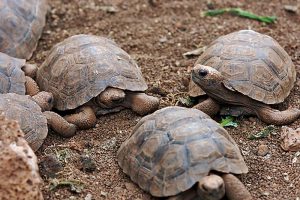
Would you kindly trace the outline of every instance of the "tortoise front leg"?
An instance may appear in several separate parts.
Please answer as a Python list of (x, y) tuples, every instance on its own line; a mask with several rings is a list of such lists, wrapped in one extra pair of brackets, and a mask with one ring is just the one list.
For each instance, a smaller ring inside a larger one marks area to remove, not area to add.
[(93, 109), (89, 106), (82, 106), (77, 109), (75, 114), (72, 114), (64, 116), (64, 119), (70, 123), (75, 124), (78, 128), (83, 129), (87, 129), (92, 128), (95, 126), (96, 122), (97, 119)]
[(230, 200), (252, 200), (252, 197), (250, 193), (246, 188), (244, 185), (238, 178), (231, 174), (223, 174), (222, 177), (225, 184), (225, 189), (227, 198)]
[(51, 111), (47, 111), (43, 112), (43, 113), (46, 118), (47, 118), (47, 122), (50, 128), (54, 130), (57, 133), (64, 137), (70, 137), (75, 135), (76, 131), (76, 126), (73, 124), (69, 123), (62, 117), (56, 113)]
[(205, 100), (200, 103), (196, 104), (198, 105), (193, 106), (193, 108), (197, 109), (203, 112), (212, 117), (212, 116), (216, 115), (219, 111), (220, 110), (220, 106), (216, 101), (211, 98), (209, 98)]
[(25, 76), (25, 83), (26, 95), (34, 96), (35, 95), (40, 91), (38, 86), (36, 82), (30, 77), (29, 76)]
[(152, 112), (158, 109), (160, 100), (156, 97), (150, 96), (144, 93), (131, 92), (127, 92), (126, 95), (125, 100), (122, 105), (123, 106), (127, 108), (131, 108), (132, 110), (140, 115), (144, 115)]

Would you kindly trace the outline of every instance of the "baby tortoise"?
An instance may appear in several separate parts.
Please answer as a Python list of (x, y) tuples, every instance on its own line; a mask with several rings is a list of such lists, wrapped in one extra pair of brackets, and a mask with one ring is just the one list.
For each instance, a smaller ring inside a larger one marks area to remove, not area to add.
[(227, 132), (226, 130), (204, 113), (196, 109), (191, 109), (173, 106), (161, 109), (141, 119), (134, 128), (132, 134), (121, 146), (117, 154), (118, 163), (125, 173), (130, 176), (131, 180), (136, 183), (144, 190), (157, 197), (169, 197), (168, 200), (191, 200), (195, 198), (206, 200), (220, 200), (225, 194), (229, 200), (248, 200), (252, 199), (251, 195), (242, 183), (232, 174), (240, 174), (247, 173), (248, 169), (236, 143)]
[(73, 136), (76, 131), (76, 126), (72, 124), (69, 124), (66, 120), (56, 113), (49, 111), (52, 107), (53, 101), (53, 97), (51, 93), (45, 92), (39, 92), (38, 94), (32, 97), (25, 95), (21, 95), (12, 93), (4, 94), (0, 94), (0, 109), (4, 114), (6, 118), (18, 121), (22, 130), (25, 134), (25, 138), (33, 150), (36, 151), (40, 148), (48, 133), (47, 124), (56, 132), (65, 137)]
[(36, 95), (39, 91), (39, 89), (36, 83), (33, 79), (36, 75), (37, 69), (36, 65), (31, 64), (27, 63), (24, 59), (20, 59), (12, 57), (0, 52), (0, 93), (14, 93), (18, 94), (23, 95), (27, 94), (31, 96)]
[(43, 28), (45, 24), (46, 16), (47, 11), (48, 7), (46, 0), (1, 0), (0, 3), (0, 51), (14, 57), (26, 59), (29, 59), (36, 48), (39, 39), (42, 33)]
[(199, 109), (210, 115), (216, 114), (219, 110), (219, 104), (235, 105), (230, 112), (233, 116), (237, 113), (255, 114), (264, 122), (269, 124), (280, 125), (292, 123), (300, 116), (300, 110), (295, 108), (291, 108), (284, 111), (280, 111), (272, 108), (268, 105), (281, 103), (289, 94), (294, 85), (296, 78), (296, 71), (291, 59), (283, 48), (272, 38), (266, 35), (261, 34), (251, 30), (243, 30), (220, 37), (211, 43), (204, 53), (198, 59), (192, 71), (192, 80), (196, 83), (191, 83), (190, 88), (190, 95), (195, 96), (206, 93), (210, 98), (195, 106), (195, 108)]
[(96, 122), (96, 115), (119, 111), (124, 108), (130, 108), (135, 112), (141, 115), (149, 113), (157, 109), (159, 105), (159, 99), (155, 97), (149, 96), (143, 92), (147, 89), (147, 85), (137, 64), (125, 51), (120, 48), (112, 41), (103, 37), (88, 35), (76, 35), (66, 39), (52, 48), (49, 55), (37, 72), (37, 82), (41, 89), (52, 93), (54, 97), (54, 108), (63, 111), (76, 109), (75, 113), (65, 116), (66, 121), (74, 124), (81, 129), (93, 127)]

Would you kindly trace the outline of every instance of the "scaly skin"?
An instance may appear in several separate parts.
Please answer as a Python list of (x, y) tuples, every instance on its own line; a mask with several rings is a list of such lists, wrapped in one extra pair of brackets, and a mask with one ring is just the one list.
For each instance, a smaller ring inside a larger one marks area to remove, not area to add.
[[(203, 89), (207, 94), (210, 97), (220, 104), (224, 104), (240, 106), (244, 106), (253, 113), (254, 113), (264, 122), (268, 124), (280, 125), (284, 125), (289, 124), (293, 122), (299, 118), (300, 114), (300, 110), (295, 108), (284, 110), (286, 111), (281, 111), (274, 109), (267, 105), (261, 102), (255, 100), (234, 90), (231, 86), (229, 82), (222, 76), (222, 74), (212, 67), (200, 65), (196, 65), (193, 69), (192, 73), (192, 77), (193, 81)], [(214, 105), (210, 104), (205, 106), (208, 108), (213, 107)], [(204, 107), (200, 105), (197, 105), (199, 108)], [(208, 113), (210, 112), (213, 113), (214, 111), (209, 110)]]
[(29, 76), (25, 76), (25, 81), (26, 81), (25, 83), (26, 95), (34, 96), (35, 95), (40, 91), (38, 86), (36, 82), (30, 77)]
[(95, 126), (96, 122), (97, 119), (93, 109), (89, 106), (80, 106), (76, 111), (76, 113), (64, 116), (64, 119), (70, 123), (73, 124), (75, 124), (78, 128), (83, 129), (87, 129), (92, 128)]

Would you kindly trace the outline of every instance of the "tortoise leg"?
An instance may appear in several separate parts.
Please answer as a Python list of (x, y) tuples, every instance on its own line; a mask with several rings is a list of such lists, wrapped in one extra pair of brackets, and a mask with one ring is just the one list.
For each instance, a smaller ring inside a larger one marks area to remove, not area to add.
[(34, 96), (35, 95), (40, 91), (38, 86), (36, 82), (30, 77), (29, 76), (25, 76), (25, 83), (26, 95)]
[(127, 91), (125, 100), (122, 105), (127, 108), (131, 108), (133, 111), (140, 115), (144, 115), (152, 112), (158, 109), (159, 105), (159, 98), (147, 95), (148, 94), (142, 93), (132, 92), (128, 92)]
[(277, 110), (270, 107), (266, 105), (261, 105), (253, 108), (257, 108), (255, 111), (258, 117), (264, 122), (268, 124), (279, 125), (286, 125), (292, 123), (296, 120), (297, 120), (300, 115), (300, 110), (295, 108), (293, 108), (282, 111)]
[(117, 106), (121, 104), (120, 103), (124, 101), (125, 97), (125, 93), (123, 90), (116, 88), (108, 87), (110, 88), (107, 88), (96, 97), (96, 101), (101, 107), (106, 108), (112, 108)]
[(214, 116), (215, 115), (219, 112), (220, 108), (220, 106), (216, 101), (211, 98), (209, 98), (200, 103), (192, 107), (199, 110), (200, 110), (210, 116)]
[(35, 64), (31, 64), (27, 63), (21, 68), (24, 72), (25, 74), (25, 76), (30, 76), (28, 77), (35, 78), (36, 76), (36, 74), (38, 69), (36, 65)]
[(223, 198), (225, 194), (225, 185), (223, 180), (220, 176), (213, 174), (206, 176), (201, 179), (196, 186), (198, 196), (203, 200), (219, 200)]
[(49, 111), (45, 111), (44, 113), (43, 111), (44, 116), (47, 118), (47, 122), (50, 128), (56, 132), (57, 133), (64, 137), (70, 137), (75, 135), (77, 129), (75, 125), (67, 122), (64, 118), (57, 114), (57, 113)]
[(197, 194), (195, 190), (194, 189), (193, 187), (192, 189), (182, 192), (179, 194), (175, 196), (168, 197), (167, 200), (196, 200), (197, 198)]
[(225, 185), (226, 195), (229, 200), (252, 200), (252, 197), (250, 193), (246, 188), (244, 185), (238, 178), (231, 174), (223, 174), (222, 177), (224, 181)]
[(73, 124), (75, 124), (78, 128), (83, 129), (87, 129), (92, 128), (95, 126), (96, 122), (97, 119), (93, 109), (89, 106), (82, 106), (77, 109), (75, 114), (72, 114), (64, 116), (64, 119), (70, 123)]

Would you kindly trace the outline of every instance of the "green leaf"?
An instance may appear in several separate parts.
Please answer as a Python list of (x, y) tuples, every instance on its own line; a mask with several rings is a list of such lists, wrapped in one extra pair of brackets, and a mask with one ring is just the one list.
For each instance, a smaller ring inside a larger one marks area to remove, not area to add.
[(176, 105), (179, 104), (180, 106), (180, 104), (187, 107), (190, 107), (194, 105), (196, 101), (195, 98), (193, 98), (188, 96), (186, 97), (180, 97), (177, 102)]
[(223, 127), (236, 127), (238, 126), (237, 122), (234, 121), (234, 117), (230, 116), (225, 117), (227, 118), (222, 118), (220, 125)]
[(250, 12), (243, 10), (239, 8), (223, 8), (225, 9), (209, 10), (204, 13), (205, 16), (214, 16), (226, 13), (228, 13), (242, 17), (243, 17), (255, 20), (266, 23), (274, 23), (276, 19), (276, 16), (260, 16)]
[(84, 188), (84, 184), (82, 182), (75, 180), (64, 180), (52, 179), (50, 183), (50, 190), (53, 190), (59, 187), (64, 187), (62, 186), (69, 187), (70, 191), (78, 193), (81, 193)]
[(270, 126), (267, 126), (261, 131), (255, 134), (252, 134), (248, 136), (248, 139), (255, 140), (253, 139), (258, 139), (267, 137), (277, 128), (273, 125), (268, 125)]

